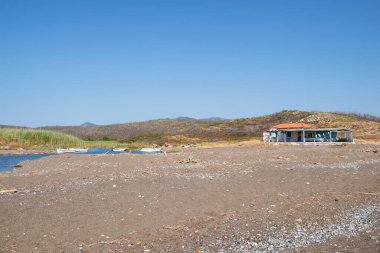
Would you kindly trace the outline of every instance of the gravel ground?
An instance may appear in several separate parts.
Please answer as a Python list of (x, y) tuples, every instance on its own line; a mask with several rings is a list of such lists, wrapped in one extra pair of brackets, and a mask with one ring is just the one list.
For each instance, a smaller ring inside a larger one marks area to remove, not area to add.
[(192, 148), (176, 154), (142, 155), (60, 155), (24, 162), (21, 168), (11, 172), (0, 173), (0, 190), (12, 190), (0, 195), (0, 252), (380, 252), (380, 229), (379, 225), (380, 209), (380, 164), (379, 145), (317, 146), (288, 146), (256, 145), (249, 147), (198, 149)]

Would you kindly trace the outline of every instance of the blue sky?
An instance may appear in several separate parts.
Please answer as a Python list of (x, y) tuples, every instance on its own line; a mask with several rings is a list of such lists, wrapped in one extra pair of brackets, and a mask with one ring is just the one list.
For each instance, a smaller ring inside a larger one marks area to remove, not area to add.
[(265, 1), (179, 0), (174, 1), (138, 0), (134, 1), (28, 0), (0, 0), (0, 124), (32, 126), (55, 125), (76, 125), (89, 121), (99, 124), (140, 121), (161, 118), (183, 116), (199, 118), (214, 116), (233, 118), (258, 116), (286, 109), (358, 112), (380, 116), (380, 1), (320, 0)]

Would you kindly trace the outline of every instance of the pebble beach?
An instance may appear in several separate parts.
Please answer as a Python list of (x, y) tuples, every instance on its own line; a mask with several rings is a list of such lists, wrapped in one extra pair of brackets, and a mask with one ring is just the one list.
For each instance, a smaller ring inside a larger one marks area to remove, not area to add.
[(226, 147), (202, 149), (192, 148), (182, 150), (178, 153), (143, 155), (136, 154), (64, 155), (52, 156), (22, 163), (20, 168), (13, 171), (0, 173), (0, 225), (0, 252), (380, 252), (380, 157), (378, 145), (298, 146), (253, 145), (245, 147)]

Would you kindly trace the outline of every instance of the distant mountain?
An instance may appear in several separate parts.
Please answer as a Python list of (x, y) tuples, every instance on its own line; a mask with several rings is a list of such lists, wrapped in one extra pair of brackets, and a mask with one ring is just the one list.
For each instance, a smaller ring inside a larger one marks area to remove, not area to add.
[(214, 121), (219, 121), (228, 120), (220, 117), (213, 117), (198, 119), (185, 116), (180, 116), (176, 118), (167, 118), (157, 119), (160, 120), (166, 120), (183, 121)]
[(201, 119), (199, 120), (208, 121), (219, 121), (228, 120), (220, 117), (210, 117), (208, 118)]
[(175, 118), (175, 120), (185, 121), (196, 120), (195, 118), (186, 117), (182, 116)]
[(179, 116), (181, 117), (174, 118), (174, 120), (187, 121), (193, 121), (197, 120), (206, 121), (219, 121), (226, 120), (226, 119), (219, 117), (212, 117), (199, 119), (183, 116)]
[(86, 122), (82, 124), (81, 123), (80, 127), (85, 127), (98, 126), (95, 124), (90, 122)]
[(28, 128), (23, 126), (18, 126), (4, 125), (0, 125), (0, 128)]

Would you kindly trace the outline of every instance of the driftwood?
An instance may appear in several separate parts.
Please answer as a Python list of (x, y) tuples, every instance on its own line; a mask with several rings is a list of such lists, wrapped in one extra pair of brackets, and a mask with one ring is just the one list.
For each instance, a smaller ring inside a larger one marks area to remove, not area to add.
[(178, 162), (178, 163), (185, 164), (194, 163), (198, 163), (198, 161), (191, 159), (193, 158), (188, 158), (187, 160), (183, 160)]
[(19, 190), (15, 189), (2, 189), (4, 190), (0, 190), (0, 194), (9, 193), (15, 193)]

